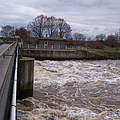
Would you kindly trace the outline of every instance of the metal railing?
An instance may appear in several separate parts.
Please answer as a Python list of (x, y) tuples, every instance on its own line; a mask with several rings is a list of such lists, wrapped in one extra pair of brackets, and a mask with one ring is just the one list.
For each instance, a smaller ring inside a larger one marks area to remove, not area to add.
[(22, 48), (25, 49), (33, 49), (46, 50), (87, 50), (87, 48), (80, 46), (74, 45), (70, 47), (70, 46), (66, 44), (66, 45), (63, 46), (59, 44), (56, 46), (54, 44), (49, 46), (50, 45), (46, 46), (42, 44), (43, 45), (41, 45), (34, 42), (32, 43), (26, 43), (22, 42), (24, 43), (19, 43)]
[(10, 120), (16, 120), (16, 104), (17, 90), (17, 76), (18, 62), (18, 48), (17, 46), (16, 55), (16, 62), (15, 60), (16, 64), (15, 62), (15, 68), (14, 81), (13, 86), (12, 97), (11, 110), (10, 116)]

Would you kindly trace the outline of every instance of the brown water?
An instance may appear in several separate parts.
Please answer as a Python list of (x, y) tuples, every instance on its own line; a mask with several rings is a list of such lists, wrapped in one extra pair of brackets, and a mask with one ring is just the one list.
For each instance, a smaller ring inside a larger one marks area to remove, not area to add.
[(18, 101), (17, 106), (17, 120), (120, 120), (120, 61), (118, 60), (108, 60), (106, 61), (36, 61), (35, 64), (35, 75), (34, 92), (34, 96), (31, 98), (27, 98), (21, 101)]

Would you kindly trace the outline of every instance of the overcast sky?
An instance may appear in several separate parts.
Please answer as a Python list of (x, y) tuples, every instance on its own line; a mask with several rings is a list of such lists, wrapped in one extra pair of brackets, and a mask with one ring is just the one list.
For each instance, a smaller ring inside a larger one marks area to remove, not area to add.
[(39, 15), (43, 14), (49, 16), (54, 16), (59, 18), (63, 18), (72, 26), (73, 32), (80, 32), (88, 34), (98, 34), (103, 32), (106, 33), (111, 33), (117, 30), (120, 26), (120, 0), (0, 0), (0, 16), (1, 14), (0, 21), (0, 26), (3, 25), (7, 24), (18, 25), (27, 25), (29, 21), (32, 21), (32, 19)]

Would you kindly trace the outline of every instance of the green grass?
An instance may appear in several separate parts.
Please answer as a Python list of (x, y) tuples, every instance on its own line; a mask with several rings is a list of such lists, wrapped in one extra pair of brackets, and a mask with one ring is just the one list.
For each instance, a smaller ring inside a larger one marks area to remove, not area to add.
[(110, 48), (106, 47), (103, 49), (88, 49), (88, 53), (89, 53), (96, 56), (97, 57), (111, 58), (114, 58), (112, 59), (116, 58), (120, 58), (120, 48)]

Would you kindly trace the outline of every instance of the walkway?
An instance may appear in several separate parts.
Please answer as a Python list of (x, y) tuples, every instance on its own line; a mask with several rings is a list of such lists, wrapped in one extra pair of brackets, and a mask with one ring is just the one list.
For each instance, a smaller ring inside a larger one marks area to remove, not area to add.
[(1, 45), (0, 46), (0, 55), (7, 47), (11, 44), (3, 44)]

